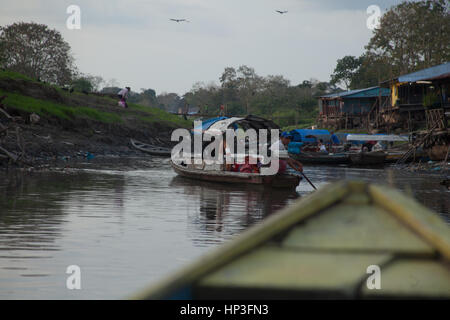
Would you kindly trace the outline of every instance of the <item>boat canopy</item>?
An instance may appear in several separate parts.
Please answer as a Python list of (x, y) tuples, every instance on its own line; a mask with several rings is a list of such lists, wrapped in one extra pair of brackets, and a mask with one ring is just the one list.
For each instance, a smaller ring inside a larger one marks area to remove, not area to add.
[(280, 129), (278, 125), (276, 125), (273, 121), (265, 119), (260, 117), (250, 115), (244, 118), (236, 118), (238, 117), (224, 119), (216, 122), (210, 126), (208, 130), (204, 132), (212, 135), (216, 135), (218, 133), (225, 133), (227, 129), (231, 126), (235, 129), (237, 129), (237, 124), (245, 130), (252, 129), (256, 130), (265, 129), (269, 130), (276, 129)]
[(410, 141), (408, 136), (390, 135), (385, 135), (381, 134), (377, 135), (357, 134), (351, 134), (347, 136), (347, 140), (350, 141), (383, 141), (393, 142), (395, 141), (406, 142)]
[(212, 134), (212, 135), (216, 134), (220, 134), (224, 132), (228, 129), (230, 125), (237, 123), (237, 122), (242, 120), (245, 118), (241, 118), (233, 117), (234, 118), (230, 118), (218, 121), (211, 125), (208, 130), (205, 131), (205, 133)]
[(193, 130), (194, 133), (200, 133), (209, 129), (211, 126), (219, 121), (224, 120), (229, 118), (226, 117), (219, 117), (215, 118), (209, 119), (202, 121), (202, 125), (200, 126), (195, 127)]

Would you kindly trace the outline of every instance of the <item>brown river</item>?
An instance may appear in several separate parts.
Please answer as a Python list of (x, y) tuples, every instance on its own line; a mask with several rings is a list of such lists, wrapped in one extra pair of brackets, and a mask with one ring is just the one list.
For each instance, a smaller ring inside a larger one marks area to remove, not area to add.
[[(147, 158), (136, 158), (127, 160), (99, 159), (91, 163), (79, 164), (77, 168), (31, 174), (14, 171), (0, 174), (0, 299), (115, 299), (126, 298), (199, 257), (207, 251), (217, 246), (312, 191), (312, 187), (302, 180), (296, 191), (280, 191), (197, 182), (177, 177), (170, 167), (169, 159)], [(450, 192), (438, 184), (444, 178), (438, 173), (424, 175), (390, 168), (378, 169), (362, 169), (343, 167), (305, 166), (305, 173), (319, 187), (334, 181), (356, 179), (392, 185), (411, 194), (422, 203), (450, 222)], [(81, 271), (81, 290), (69, 290), (66, 285), (67, 266), (78, 265)]]

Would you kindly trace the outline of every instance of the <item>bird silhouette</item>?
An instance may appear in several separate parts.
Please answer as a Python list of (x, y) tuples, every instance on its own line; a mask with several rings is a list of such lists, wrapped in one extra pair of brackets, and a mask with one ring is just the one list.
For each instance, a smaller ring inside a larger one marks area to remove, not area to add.
[(275, 11), (281, 14), (284, 14), (289, 12), (287, 11), (281, 11), (277, 10)]
[(191, 22), (186, 19), (170, 19), (170, 20), (178, 23), (183, 22)]

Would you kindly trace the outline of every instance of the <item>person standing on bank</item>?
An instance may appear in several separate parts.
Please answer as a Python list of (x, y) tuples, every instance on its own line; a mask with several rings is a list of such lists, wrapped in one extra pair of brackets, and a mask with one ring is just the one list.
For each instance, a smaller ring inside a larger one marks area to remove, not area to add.
[(118, 96), (120, 100), (119, 103), (119, 105), (125, 108), (128, 108), (126, 101), (131, 91), (131, 89), (130, 87), (126, 87), (118, 92)]

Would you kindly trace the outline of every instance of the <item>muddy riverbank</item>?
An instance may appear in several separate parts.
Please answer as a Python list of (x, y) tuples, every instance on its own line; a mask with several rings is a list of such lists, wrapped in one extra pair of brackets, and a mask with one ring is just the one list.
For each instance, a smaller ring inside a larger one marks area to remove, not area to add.
[[(32, 166), (36, 164), (51, 163), (55, 160), (83, 159), (98, 156), (134, 156), (142, 154), (130, 146), (130, 138), (159, 146), (171, 146), (170, 138), (173, 130), (181, 127), (188, 128), (192, 126), (191, 122), (157, 108), (146, 107), (129, 103), (129, 108), (118, 107), (117, 100), (106, 95), (94, 94), (72, 93), (47, 84), (20, 77), (11, 73), (5, 74), (0, 73), (0, 147), (5, 150), (0, 150), (0, 167), (14, 163), (19, 166)], [(13, 161), (17, 156), (21, 161)]]

